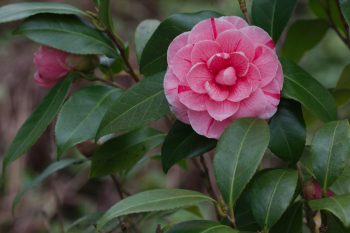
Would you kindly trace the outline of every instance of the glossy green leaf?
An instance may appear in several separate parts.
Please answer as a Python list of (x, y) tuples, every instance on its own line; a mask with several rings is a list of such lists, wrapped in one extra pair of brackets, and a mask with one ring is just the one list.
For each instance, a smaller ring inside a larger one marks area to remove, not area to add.
[(100, 31), (87, 25), (78, 18), (74, 16), (48, 15), (39, 15), (28, 18), (16, 31), (17, 34), (21, 34), (36, 42), (58, 49), (75, 54), (83, 54), (81, 55), (93, 54), (106, 55), (110, 57), (119, 57), (117, 50), (114, 47), (112, 42)]
[(209, 11), (202, 11), (195, 13), (182, 13), (173, 15), (168, 18), (161, 23), (152, 36), (149, 40), (144, 49), (141, 57), (140, 66), (141, 72), (146, 75), (151, 75), (156, 73), (163, 72), (167, 69), (167, 51), (170, 44), (175, 37), (183, 32), (190, 31), (194, 25), (203, 20), (212, 17), (218, 17), (223, 16), (217, 12)]
[(123, 131), (139, 127), (149, 122), (160, 118), (170, 112), (170, 110), (164, 94), (163, 83), (163, 77), (164, 73), (159, 73), (143, 80), (126, 91), (115, 101), (101, 122), (97, 136), (100, 137), (111, 133)]
[(16, 3), (7, 5), (0, 7), (0, 23), (4, 23), (22, 19), (38, 14), (46, 13), (59, 14), (70, 14), (82, 16), (88, 16), (85, 12), (73, 6), (66, 4), (62, 3), (46, 2), (24, 2), (20, 3)]
[(62, 106), (70, 88), (74, 76), (72, 75), (63, 79), (59, 84), (54, 87), (44, 99), (40, 105), (36, 108), (30, 116), (20, 128), (11, 144), (7, 150), (3, 158), (3, 176), (5, 173), (7, 168), (11, 162), (17, 159), (25, 153), (39, 138), (43, 134), (45, 130), (54, 118)]
[(282, 100), (279, 105), (277, 113), (273, 117), (270, 122), (270, 135), (271, 133), (270, 143), (269, 147), (272, 152), (279, 157), (284, 160), (292, 163), (296, 163), (301, 156), (304, 149), (306, 138), (306, 128), (302, 113), (302, 110), (300, 104), (294, 101), (290, 100)]
[(160, 22), (159, 20), (148, 19), (141, 22), (136, 29), (135, 34), (135, 43), (137, 56), (140, 61), (141, 57), (141, 56), (144, 49), (147, 43), (157, 28), (159, 26)]
[(97, 220), (104, 214), (100, 213), (95, 213), (85, 216), (84, 216), (78, 219), (69, 225), (65, 230), (66, 233), (77, 233), (81, 232), (88, 233), (92, 232), (91, 233), (95, 232), (95, 229), (93, 225), (96, 224)]
[(267, 171), (257, 176), (252, 182), (250, 192), (251, 202), (251, 208), (257, 222), (265, 231), (270, 229), (281, 217), (286, 210), (293, 199), (297, 185), (298, 180), (298, 176), (297, 172), (293, 170), (281, 169), (274, 170)]
[(303, 202), (299, 201), (290, 206), (278, 222), (274, 225), (270, 231), (270, 233), (282, 233), (280, 232), (287, 233), (300, 233), (302, 232), (303, 220)]
[(283, 96), (297, 101), (304, 105), (304, 107), (317, 117), (326, 122), (338, 119), (337, 118), (337, 112), (335, 100), (328, 90), (324, 87), (316, 80), (309, 74), (300, 67), (295, 63), (282, 58), (283, 69), (285, 78), (284, 81)]
[(350, 227), (350, 194), (346, 194), (348, 195), (344, 195), (326, 198), (315, 200), (310, 201), (309, 204), (312, 209), (317, 210), (326, 210), (332, 213), (343, 223), (345, 227)]
[(313, 171), (317, 179), (325, 190), (341, 175), (345, 168), (350, 155), (350, 127), (347, 119), (342, 121), (337, 121), (328, 123), (325, 125), (316, 133), (312, 142), (310, 152), (312, 157)]
[(98, 85), (95, 86), (90, 86), (82, 89), (72, 95), (68, 101), (63, 106), (58, 117), (55, 129), (56, 142), (57, 146), (57, 153), (59, 157), (64, 151), (77, 144), (86, 140), (93, 139), (97, 132), (100, 123), (104, 115), (113, 102), (121, 95), (122, 91), (119, 89)]
[(83, 163), (83, 162), (87, 160), (81, 159), (67, 159), (63, 160), (57, 161), (51, 164), (36, 178), (18, 193), (17, 194), (14, 199), (12, 205), (12, 212), (14, 213), (16, 207), (19, 202), (24, 195), (26, 193), (30, 190), (35, 188), (39, 186), (47, 177), (58, 171), (71, 166)]
[(350, 90), (350, 64), (344, 68), (340, 77), (337, 83), (336, 89), (341, 90)]
[(207, 138), (197, 134), (190, 125), (185, 124), (177, 120), (168, 134), (164, 142), (162, 149), (162, 160), (163, 170), (166, 172), (175, 164), (183, 159), (190, 158), (201, 155), (206, 152), (210, 151), (212, 149), (216, 146), (216, 140)]
[(331, 190), (337, 195), (349, 194), (350, 192), (350, 168), (348, 165), (344, 170), (343, 172), (330, 187), (329, 189)]
[(269, 130), (265, 121), (257, 119), (240, 119), (235, 121), (225, 130), (218, 143), (214, 160), (214, 170), (217, 183), (220, 190), (227, 204), (233, 207), (236, 201), (256, 171), (269, 144)]
[(113, 32), (114, 28), (113, 27), (113, 21), (111, 15), (110, 4), (110, 0), (97, 0), (96, 3), (98, 11), (98, 15), (100, 20), (104, 25), (107, 29)]
[(234, 209), (236, 225), (237, 229), (241, 231), (248, 231), (257, 232), (260, 230), (260, 226), (258, 224), (255, 219), (250, 205), (251, 199), (249, 189), (249, 187), (245, 189), (245, 190), (237, 201), (236, 205)]
[(175, 225), (165, 232), (166, 233), (239, 233), (239, 232), (225, 225), (222, 225), (216, 222), (209, 221), (203, 220), (195, 220), (197, 221), (193, 221), (183, 222)]
[(269, 33), (275, 42), (277, 42), (279, 38), (286, 26), (292, 14), (298, 0), (254, 0), (252, 7), (252, 16), (254, 24), (262, 28)]
[(205, 202), (214, 202), (214, 200), (207, 196), (200, 193), (188, 190), (174, 189), (156, 189), (153, 190), (142, 192), (126, 198), (116, 204), (109, 209), (102, 217), (98, 222), (97, 227), (99, 230), (107, 223), (113, 219), (117, 218), (121, 216), (136, 213), (148, 212), (161, 211), (182, 208), (199, 204)]
[(126, 134), (110, 139), (97, 149), (92, 158), (91, 172), (91, 176), (103, 176), (130, 169), (134, 165), (150, 150), (158, 146), (164, 142), (165, 135), (157, 130), (149, 128), (144, 129), (136, 130)]
[(350, 26), (350, 1), (348, 0), (339, 0), (339, 4), (340, 4), (341, 11), (348, 25)]
[[(306, 20), (302, 19), (303, 20), (298, 20), (292, 24), (289, 30), (284, 44), (282, 49), (282, 53), (283, 57), (290, 59), (297, 62), (303, 57), (304, 53), (313, 48), (322, 40), (329, 28), (329, 24), (327, 21), (320, 19), (310, 19)], [(299, 43), (301, 39), (304, 43)]]

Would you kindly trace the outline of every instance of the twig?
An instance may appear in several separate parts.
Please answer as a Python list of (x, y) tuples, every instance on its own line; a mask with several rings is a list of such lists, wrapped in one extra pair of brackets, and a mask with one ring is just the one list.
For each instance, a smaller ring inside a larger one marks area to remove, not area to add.
[(156, 233), (163, 233), (161, 229), (161, 225), (159, 223), (157, 226)]
[(238, 0), (240, 7), (241, 10), (246, 20), (249, 24), (251, 24), (251, 20), (249, 15), (248, 12), (246, 4), (246, 1), (244, 0)]
[(120, 197), (120, 199), (124, 199), (124, 196), (122, 188), (120, 183), (117, 178), (113, 173), (111, 176), (111, 178), (115, 186)]
[(113, 82), (109, 80), (97, 77), (93, 77), (95, 78), (91, 80), (94, 81), (99, 81), (107, 84), (108, 85), (122, 89), (126, 89), (125, 88), (117, 83)]

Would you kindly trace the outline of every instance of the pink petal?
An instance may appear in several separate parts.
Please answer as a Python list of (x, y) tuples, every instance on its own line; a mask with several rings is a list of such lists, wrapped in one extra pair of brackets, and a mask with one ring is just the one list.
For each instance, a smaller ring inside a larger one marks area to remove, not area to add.
[(208, 110), (209, 115), (218, 121), (222, 121), (233, 116), (237, 111), (239, 107), (239, 103), (235, 103), (230, 101), (223, 101), (219, 102), (208, 99), (206, 102), (207, 112)]
[(193, 43), (194, 44), (200, 41), (207, 40), (215, 40), (215, 34), (219, 34), (224, 31), (234, 28), (232, 24), (223, 19), (218, 18), (220, 19), (214, 19), (215, 27), (215, 31), (212, 24), (211, 19), (207, 19), (202, 21), (193, 27), (193, 28), (190, 33), (188, 40), (189, 43)]
[(265, 100), (265, 96), (262, 91), (259, 88), (256, 92), (252, 93), (252, 95), (248, 98), (240, 102), (240, 106), (239, 109), (235, 115), (235, 118), (243, 118), (248, 117), (252, 118), (257, 117), (264, 115), (266, 107)]
[(229, 67), (227, 68), (222, 70), (216, 75), (215, 79), (216, 83), (227, 86), (231, 86), (235, 84), (237, 80), (237, 78), (235, 70), (233, 67)]
[(250, 60), (254, 59), (255, 50), (254, 46), (249, 38), (239, 31), (235, 30), (229, 30), (219, 34), (219, 35), (216, 41), (221, 45), (223, 51), (227, 53), (241, 52)]
[(205, 88), (205, 83), (213, 79), (213, 76), (209, 71), (205, 63), (197, 63), (196, 65), (192, 67), (187, 76), (187, 82), (191, 89), (196, 92), (202, 94), (207, 93), (206, 89)]
[(228, 68), (226, 67), (230, 66), (230, 55), (227, 53), (219, 53), (214, 55), (208, 60), (207, 65), (210, 71), (215, 74), (222, 70), (223, 69)]
[(180, 102), (186, 106), (188, 108), (195, 111), (202, 111), (206, 110), (205, 102), (208, 97), (206, 94), (200, 94), (196, 93), (191, 90), (187, 90), (189, 91), (183, 91), (178, 94)]
[(278, 61), (278, 68), (275, 80), (278, 82), (279, 89), (282, 90), (283, 87), (284, 77), (282, 66)]
[(261, 86), (265, 86), (271, 82), (276, 76), (278, 68), (279, 62), (277, 56), (273, 50), (269, 48), (264, 46), (261, 46), (256, 49), (256, 53), (255, 58), (253, 62), (259, 70), (260, 71), (261, 79)]
[(225, 16), (220, 18), (221, 19), (223, 19), (229, 22), (233, 25), (234, 25), (235, 29), (239, 29), (249, 26), (247, 22), (243, 19), (239, 17), (235, 16)]
[(47, 80), (40, 76), (40, 75), (37, 71), (34, 76), (34, 80), (37, 85), (45, 88), (49, 88), (48, 89), (53, 87), (57, 84), (58, 80), (57, 81), (55, 80)]
[(253, 89), (251, 84), (245, 78), (244, 80), (240, 79), (236, 84), (236, 85), (233, 86), (228, 98), (227, 99), (234, 102), (239, 102), (247, 98), (251, 95)]
[(209, 138), (214, 138), (218, 139), (227, 127), (232, 121), (232, 119), (227, 119), (223, 121), (217, 121), (210, 117), (208, 113), (209, 112), (204, 111), (202, 112), (192, 111), (188, 111), (189, 120), (191, 125), (196, 132), (201, 135), (205, 136)]
[(242, 28), (241, 31), (242, 32), (248, 37), (252, 39), (258, 46), (263, 45), (264, 45), (274, 50), (275, 46), (274, 42), (267, 32), (260, 28), (255, 26), (250, 26), (248, 27)]
[(248, 72), (247, 73), (246, 78), (250, 83), (252, 86), (252, 90), (254, 91), (258, 88), (260, 87), (261, 83), (261, 77), (260, 72), (257, 67), (253, 64), (249, 64)]
[(174, 73), (180, 80), (185, 78), (192, 66), (190, 55), (193, 47), (193, 45), (187, 45), (178, 51), (172, 61), (172, 65), (170, 65)]
[(245, 53), (239, 52), (235, 52), (231, 54), (230, 53), (231, 61), (231, 65), (233, 66), (238, 77), (241, 77), (246, 75), (248, 71), (249, 62), (248, 58), (243, 54)]
[(192, 51), (191, 56), (192, 65), (193, 64), (195, 64), (199, 62), (207, 62), (213, 55), (221, 52), (221, 48), (219, 44), (217, 42), (210, 40), (204, 40), (206, 41), (201, 41), (195, 44)]
[(188, 38), (189, 34), (189, 32), (186, 32), (179, 35), (173, 40), (169, 46), (167, 53), (167, 59), (168, 65), (171, 65), (176, 54), (179, 50), (187, 45)]
[(212, 99), (216, 101), (224, 101), (229, 96), (229, 92), (227, 88), (228, 87), (224, 87), (220, 86), (213, 81), (208, 81), (210, 82), (206, 82), (205, 85), (206, 90), (211, 99)]

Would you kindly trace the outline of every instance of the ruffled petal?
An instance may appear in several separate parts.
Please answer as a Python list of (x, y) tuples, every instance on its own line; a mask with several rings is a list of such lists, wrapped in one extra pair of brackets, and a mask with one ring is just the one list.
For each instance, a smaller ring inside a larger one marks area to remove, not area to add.
[(207, 62), (213, 55), (221, 52), (222, 51), (220, 46), (217, 42), (210, 40), (204, 40), (206, 41), (201, 41), (195, 44), (192, 51), (191, 56), (192, 65), (193, 64), (195, 64), (199, 62)]
[(240, 102), (240, 106), (238, 111), (237, 112), (234, 117), (237, 118), (243, 118), (248, 117), (252, 118), (257, 117), (264, 115), (266, 107), (265, 96), (263, 92), (259, 89), (256, 92), (252, 93), (252, 95), (248, 98)]
[(244, 80), (241, 79), (233, 86), (227, 99), (234, 102), (239, 102), (249, 97), (251, 94), (253, 90), (253, 88), (251, 84), (246, 79)]
[(196, 92), (202, 94), (207, 93), (207, 91), (205, 87), (205, 83), (213, 79), (213, 76), (209, 71), (205, 63), (197, 63), (196, 65), (192, 67), (187, 76), (187, 82), (191, 89)]
[(193, 46), (194, 45), (187, 45), (178, 51), (175, 56), (170, 67), (171, 67), (174, 73), (180, 80), (185, 78), (192, 66), (191, 60), (191, 53)]
[(209, 97), (205, 94), (200, 94), (196, 93), (191, 90), (186, 90), (184, 91), (180, 91), (178, 94), (180, 102), (186, 106), (188, 108), (195, 111), (202, 111), (206, 110), (206, 108), (205, 103), (208, 98)]
[(233, 25), (234, 25), (235, 29), (239, 29), (249, 26), (247, 22), (243, 19), (239, 17), (235, 16), (224, 16), (219, 19), (223, 19), (227, 21)]
[(176, 54), (179, 50), (187, 45), (188, 37), (189, 36), (189, 32), (185, 32), (177, 36), (171, 43), (168, 48), (167, 55), (167, 59), (168, 65), (171, 65)]
[(222, 121), (233, 116), (237, 111), (239, 107), (239, 103), (235, 103), (230, 101), (223, 101), (219, 102), (208, 99), (206, 102), (207, 112), (208, 110), (209, 115), (218, 121)]
[(241, 30), (248, 38), (252, 38), (252, 41), (257, 44), (257, 46), (263, 45), (273, 49), (275, 48), (275, 44), (274, 42), (267, 32), (260, 28), (256, 26), (251, 26), (243, 28)]
[(230, 54), (231, 64), (234, 68), (237, 76), (240, 77), (244, 76), (247, 74), (249, 65), (249, 59), (241, 52), (235, 52)]
[(248, 70), (246, 77), (246, 78), (250, 83), (252, 86), (252, 90), (254, 91), (260, 87), (261, 85), (261, 77), (260, 72), (257, 67), (253, 64), (250, 64)]
[(210, 81), (205, 83), (205, 88), (208, 94), (212, 100), (219, 101), (224, 101), (229, 95), (229, 91), (227, 87), (224, 87), (220, 86), (213, 81)]
[(261, 87), (265, 86), (271, 82), (276, 76), (278, 68), (279, 62), (277, 56), (273, 50), (264, 46), (263, 46), (256, 48), (256, 54), (253, 63), (258, 69), (260, 73), (261, 77)]
[(230, 55), (227, 53), (218, 53), (213, 56), (208, 60), (207, 65), (209, 69), (212, 73), (216, 74), (222, 70), (226, 68), (231, 65), (230, 59)]

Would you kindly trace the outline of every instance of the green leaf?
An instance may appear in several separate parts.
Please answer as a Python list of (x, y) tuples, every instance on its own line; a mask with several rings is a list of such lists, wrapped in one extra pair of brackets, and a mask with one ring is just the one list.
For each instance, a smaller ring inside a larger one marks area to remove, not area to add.
[(337, 83), (336, 89), (339, 90), (350, 90), (350, 64), (346, 66), (342, 72), (342, 73)]
[(274, 170), (266, 171), (255, 178), (252, 182), (250, 192), (251, 204), (251, 208), (257, 222), (265, 231), (270, 229), (281, 217), (286, 210), (293, 199), (297, 185), (298, 180), (298, 176), (297, 172), (293, 170), (281, 169)]
[(7, 168), (11, 162), (17, 159), (25, 153), (38, 139), (43, 133), (48, 126), (54, 118), (62, 106), (70, 88), (74, 75), (70, 75), (65, 78), (57, 85), (52, 89), (42, 102), (34, 111), (31, 115), (20, 128), (11, 144), (6, 152), (4, 156), (2, 173), (5, 174)]
[(317, 210), (326, 210), (334, 214), (337, 218), (341, 220), (345, 227), (350, 227), (350, 194), (346, 194), (348, 195), (344, 195), (326, 198), (315, 200), (310, 201), (309, 204), (312, 209)]
[(67, 4), (59, 3), (39, 2), (35, 2), (27, 3), (24, 2), (20, 3), (16, 3), (7, 5), (0, 7), (0, 23), (4, 23), (22, 19), (38, 14), (46, 13), (57, 14), (71, 14), (81, 16), (88, 16), (85, 12), (73, 6)]
[(269, 147), (272, 152), (279, 157), (284, 160), (292, 163), (296, 163), (302, 155), (304, 148), (306, 140), (306, 128), (302, 113), (302, 110), (300, 104), (294, 101), (290, 100), (286, 100), (282, 99), (278, 108), (278, 110), (271, 120), (269, 125), (270, 127), (270, 135), (271, 133), (270, 143)]
[(160, 22), (159, 20), (148, 19), (141, 22), (137, 27), (135, 33), (135, 43), (138, 60), (142, 59), (141, 58), (142, 53), (147, 43), (157, 28), (159, 26)]
[(97, 136), (100, 137), (110, 133), (118, 132), (133, 129), (141, 126), (151, 121), (159, 119), (170, 112), (170, 110), (164, 94), (163, 83), (163, 79), (164, 73), (159, 73), (145, 79), (135, 85), (123, 93), (113, 104), (103, 119), (100, 125)]
[(310, 152), (312, 157), (313, 171), (317, 179), (321, 184), (324, 190), (334, 183), (337, 178), (341, 175), (345, 168), (350, 155), (350, 127), (347, 119), (342, 121), (330, 122), (323, 126), (316, 134), (312, 142)]
[(134, 165), (150, 150), (158, 146), (164, 142), (165, 135), (157, 130), (149, 128), (145, 128), (128, 133), (109, 140), (96, 150), (92, 158), (91, 173), (92, 177), (109, 175), (113, 173), (122, 171), (130, 169)]
[(341, 11), (348, 25), (350, 26), (350, 1), (348, 0), (339, 0), (339, 4), (340, 4)]
[(216, 222), (209, 221), (203, 220), (197, 220), (193, 221), (183, 222), (175, 225), (165, 232), (166, 233), (239, 233), (239, 232), (225, 225), (222, 225)]
[(139, 193), (124, 199), (113, 206), (104, 214), (102, 218), (98, 221), (97, 228), (100, 229), (107, 223), (113, 219), (117, 218), (121, 216), (137, 213), (160, 211), (168, 210), (187, 207), (192, 206), (205, 202), (215, 202), (214, 200), (207, 196), (200, 193), (188, 190), (174, 189), (156, 189)]
[(53, 163), (48, 166), (43, 172), (23, 189), (19, 192), (17, 194), (14, 199), (12, 203), (12, 212), (14, 213), (15, 210), (17, 205), (25, 193), (32, 189), (36, 188), (37, 187), (49, 176), (58, 171), (73, 165), (81, 164), (87, 160), (81, 159), (64, 159), (66, 160), (61, 160)]
[(57, 153), (59, 157), (64, 151), (77, 144), (86, 140), (93, 139), (97, 133), (98, 127), (103, 117), (107, 110), (111, 105), (111, 103), (117, 99), (122, 93), (120, 89), (113, 88), (105, 86), (99, 86), (90, 86), (82, 89), (72, 95), (68, 101), (63, 106), (58, 117), (55, 129)]
[(324, 87), (309, 74), (300, 67), (295, 63), (282, 58), (282, 62), (284, 73), (284, 80), (283, 97), (295, 100), (303, 104), (306, 109), (319, 118), (323, 121), (327, 122), (337, 119), (337, 112), (335, 100), (328, 90)]
[(290, 206), (280, 219), (272, 228), (270, 232), (271, 233), (282, 233), (280, 232), (287, 233), (300, 233), (302, 232), (303, 220), (303, 202), (299, 201)]
[(277, 42), (286, 26), (292, 14), (298, 0), (254, 0), (252, 7), (252, 17), (255, 25), (259, 26), (269, 33), (275, 42)]
[(167, 69), (167, 51), (170, 44), (175, 37), (183, 32), (190, 31), (194, 25), (203, 20), (212, 17), (218, 17), (223, 16), (217, 12), (209, 11), (202, 11), (195, 13), (185, 13), (175, 14), (171, 16), (162, 22), (153, 34), (146, 45), (144, 49), (141, 57), (140, 66), (141, 72), (146, 75), (151, 75), (156, 73), (163, 72)]
[(101, 22), (105, 25), (108, 30), (112, 31), (114, 30), (112, 17), (111, 16), (110, 4), (110, 0), (98, 0), (100, 1), (96, 1), (96, 3), (98, 10), (98, 15)]
[(348, 165), (344, 170), (343, 172), (330, 187), (330, 191), (331, 190), (337, 195), (349, 194), (350, 192), (350, 168)]
[(334, 216), (332, 214), (328, 214), (327, 216), (328, 226), (326, 233), (350, 233), (350, 228), (348, 228), (346, 229), (342, 223)]
[(218, 143), (214, 160), (214, 168), (216, 180), (219, 188), (228, 206), (233, 207), (236, 201), (254, 174), (258, 167), (269, 144), (269, 130), (265, 121), (258, 119), (240, 119), (235, 121), (225, 130)]
[(190, 158), (201, 155), (206, 152), (210, 151), (212, 149), (216, 146), (216, 140), (207, 138), (197, 134), (190, 125), (185, 124), (177, 120), (168, 134), (164, 142), (162, 149), (162, 161), (163, 169), (166, 173), (175, 164), (183, 159)]
[(96, 29), (89, 26), (84, 23), (78, 18), (74, 16), (48, 15), (39, 15), (28, 18), (16, 31), (17, 34), (22, 34), (34, 41), (45, 45), (71, 53), (84, 55), (93, 54), (105, 55), (116, 58), (120, 55), (114, 47), (112, 42), (101, 32)]
[(87, 215), (82, 217), (78, 219), (68, 226), (65, 230), (66, 233), (69, 233), (90, 232), (88, 233), (96, 231), (95, 230), (95, 228), (93, 226), (97, 221), (103, 214), (101, 213), (92, 213), (94, 214)]
[[(303, 20), (298, 20), (294, 23), (293, 23), (288, 32), (286, 40), (282, 49), (282, 53), (283, 57), (290, 59), (297, 62), (303, 57), (304, 53), (313, 48), (320, 42), (325, 35), (329, 28), (329, 24), (326, 20), (318, 19), (311, 19), (307, 20), (301, 19)], [(301, 39), (304, 43), (299, 43)]]
[(247, 231), (258, 232), (260, 228), (260, 227), (256, 221), (252, 212), (252, 210), (250, 206), (251, 197), (250, 196), (249, 188), (246, 188), (245, 190), (237, 201), (236, 205), (234, 209), (236, 225), (237, 229), (241, 231)]

